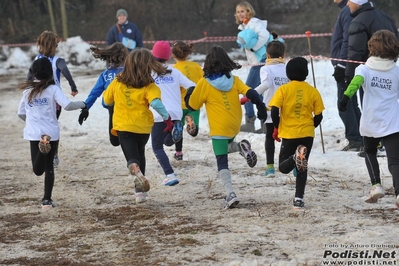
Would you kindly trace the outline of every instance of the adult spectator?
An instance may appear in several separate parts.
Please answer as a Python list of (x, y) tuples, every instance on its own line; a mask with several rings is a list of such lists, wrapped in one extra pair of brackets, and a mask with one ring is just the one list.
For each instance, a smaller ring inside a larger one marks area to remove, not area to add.
[(108, 32), (106, 41), (108, 46), (116, 42), (121, 42), (128, 48), (129, 52), (137, 47), (143, 47), (143, 42), (141, 33), (137, 25), (127, 20), (128, 16), (126, 9), (119, 9), (116, 13), (117, 23), (110, 28)]
[[(348, 0), (333, 0), (341, 10), (335, 23), (333, 31), (330, 50), (331, 54), (331, 58), (346, 60), (348, 52), (348, 37), (349, 39), (348, 30), (349, 26), (352, 20), (349, 7), (347, 5)], [(341, 151), (357, 151), (361, 150), (362, 144), (362, 138), (359, 132), (359, 127), (361, 112), (358, 103), (357, 95), (353, 96), (348, 103), (346, 112), (339, 111), (339, 115), (345, 127), (345, 137), (348, 141), (348, 144)], [(345, 83), (345, 74), (346, 62), (338, 60), (331, 60), (334, 67), (334, 73), (333, 75), (337, 84), (337, 103), (341, 99), (346, 88)]]
[[(392, 31), (399, 40), (399, 35), (398, 30), (392, 18), (381, 10), (375, 8), (375, 4), (366, 0), (349, 0), (347, 4), (350, 10), (351, 15), (353, 18), (348, 30), (349, 37), (348, 42), (348, 60), (366, 62), (369, 55), (368, 45), (368, 41), (375, 32), (382, 29), (386, 29)], [(345, 75), (345, 80), (348, 85), (354, 76), (355, 68), (360, 64), (349, 62), (346, 64)], [(361, 87), (360, 92), (360, 100), (362, 104), (363, 90)]]

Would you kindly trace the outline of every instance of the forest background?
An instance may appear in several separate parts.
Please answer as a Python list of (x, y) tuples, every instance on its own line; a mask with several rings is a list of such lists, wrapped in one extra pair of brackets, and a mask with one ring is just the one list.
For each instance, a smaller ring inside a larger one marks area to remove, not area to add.
[[(236, 5), (241, 1), (237, 0), (101, 0), (0, 0), (0, 45), (20, 43), (34, 43), (38, 35), (45, 30), (54, 30), (63, 40), (69, 37), (80, 36), (84, 41), (96, 43), (100, 46), (105, 46), (104, 40), (109, 29), (116, 21), (115, 14), (120, 7), (127, 10), (129, 20), (137, 24), (143, 35), (143, 39), (150, 42), (145, 45), (149, 48), (153, 47), (151, 41), (160, 40), (197, 40), (205, 37), (219, 36), (234, 37), (237, 33), (237, 27), (234, 16)], [(268, 21), (268, 30), (276, 32), (280, 35), (303, 34), (307, 31), (314, 33), (331, 33), (339, 11), (337, 5), (331, 0), (251, 0), (257, 16)], [(300, 41), (296, 38), (286, 38), (288, 56), (310, 54), (307, 40)], [(376, 7), (386, 12), (393, 17), (398, 27), (399, 15), (399, 0), (374, 0)], [(312, 54), (328, 56), (331, 38), (327, 35), (317, 38), (312, 43)], [(230, 39), (216, 44), (222, 45), (226, 50), (238, 47), (234, 40)], [(205, 53), (211, 43), (205, 42), (196, 44), (196, 53)], [(53, 20), (50, 15), (53, 14)]]

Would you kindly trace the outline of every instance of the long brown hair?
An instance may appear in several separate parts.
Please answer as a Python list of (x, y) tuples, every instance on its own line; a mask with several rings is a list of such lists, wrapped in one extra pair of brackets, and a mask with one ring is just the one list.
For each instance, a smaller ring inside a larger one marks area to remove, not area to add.
[(209, 77), (213, 74), (223, 74), (230, 78), (231, 76), (231, 71), (242, 68), (242, 66), (231, 59), (226, 52), (221, 46), (215, 45), (209, 49), (205, 59), (203, 69), (205, 77)]
[(151, 51), (145, 48), (141, 48), (132, 50), (125, 60), (125, 65), (123, 71), (115, 78), (120, 82), (132, 87), (137, 88), (141, 88), (150, 84), (154, 82), (152, 75), (153, 71), (154, 72), (159, 75), (164, 75), (168, 72), (166, 67), (162, 63), (158, 62), (154, 56), (152, 55)]
[(31, 89), (28, 98), (28, 102), (31, 103), (33, 99), (34, 98), (47, 88), (48, 86), (56, 84), (52, 76), (49, 79), (43, 80), (38, 81), (38, 80), (32, 81), (34, 80), (27, 81), (21, 84), (19, 88), (20, 90)]
[(43, 55), (48, 57), (53, 56), (55, 55), (57, 47), (58, 47), (59, 39), (57, 35), (50, 31), (45, 31), (39, 35), (36, 41), (39, 51), (39, 53)]
[(123, 44), (119, 42), (116, 42), (104, 48), (99, 48), (96, 46), (89, 47), (94, 58), (101, 59), (101, 60), (109, 62), (112, 66), (117, 67), (119, 67), (123, 65), (128, 54), (129, 53), (127, 49)]

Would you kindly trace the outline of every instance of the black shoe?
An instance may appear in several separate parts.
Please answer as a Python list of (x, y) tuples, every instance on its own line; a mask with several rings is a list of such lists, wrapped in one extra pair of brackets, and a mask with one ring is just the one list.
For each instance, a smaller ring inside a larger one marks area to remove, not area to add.
[(48, 209), (53, 207), (53, 203), (51, 199), (43, 199), (42, 202), (42, 209)]
[(174, 156), (174, 160), (175, 158), (178, 162), (179, 161), (183, 160), (183, 154), (177, 155), (175, 152)]
[(302, 200), (297, 199), (295, 200), (294, 198), (293, 203), (294, 209), (298, 209), (299, 210), (304, 208), (304, 201)]
[(346, 146), (341, 150), (344, 151), (361, 151), (362, 149), (362, 142), (358, 141), (354, 141), (350, 140), (347, 146)]

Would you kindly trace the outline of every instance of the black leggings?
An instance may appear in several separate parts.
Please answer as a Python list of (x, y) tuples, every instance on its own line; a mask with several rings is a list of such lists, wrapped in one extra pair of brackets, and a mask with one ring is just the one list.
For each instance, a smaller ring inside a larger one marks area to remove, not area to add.
[(274, 126), (273, 123), (267, 123), (264, 125), (266, 125), (265, 144), (266, 160), (266, 164), (274, 164), (275, 142), (275, 140), (274, 140), (272, 135), (274, 130)]
[(120, 144), (118, 136), (113, 136), (115, 135), (111, 134), (111, 130), (113, 127), (113, 118), (114, 106), (109, 106), (107, 107), (109, 114), (109, 132), (108, 130), (110, 142), (113, 146), (119, 146)]
[(129, 132), (122, 131), (118, 131), (118, 136), (121, 147), (127, 162), (127, 168), (131, 163), (136, 163), (140, 168), (141, 172), (145, 175), (146, 164), (145, 151), (145, 147), (149, 139), (150, 134), (140, 134)]
[[(282, 139), (279, 157), (279, 169), (281, 173), (287, 174), (293, 170), (296, 166), (295, 164), (294, 155), (296, 151), (298, 145), (303, 145), (307, 147), (306, 159), (308, 159), (312, 148), (314, 137), (305, 137), (307, 138), (289, 139)], [(307, 170), (301, 173), (297, 168), (296, 187), (295, 197), (303, 198), (305, 192), (305, 188), (307, 180)]]
[(365, 161), (366, 165), (372, 185), (379, 183), (381, 183), (380, 174), (379, 164), (377, 158), (377, 147), (380, 141), (383, 141), (386, 151), (388, 164), (388, 168), (392, 176), (393, 180), (393, 184), (395, 191), (395, 196), (399, 195), (399, 148), (398, 150), (399, 142), (399, 133), (395, 133), (381, 138), (363, 137), (364, 148), (365, 154)]
[(40, 141), (30, 141), (31, 158), (33, 170), (36, 176), (40, 176), (45, 172), (44, 185), (44, 195), (43, 199), (51, 200), (52, 192), (55, 178), (54, 174), (54, 170), (53, 161), (54, 155), (58, 146), (58, 140), (56, 141), (50, 141), (51, 149), (49, 153), (45, 155), (40, 152), (38, 145)]

